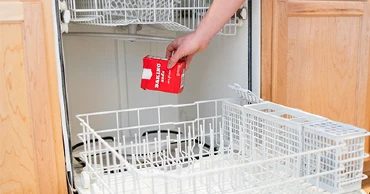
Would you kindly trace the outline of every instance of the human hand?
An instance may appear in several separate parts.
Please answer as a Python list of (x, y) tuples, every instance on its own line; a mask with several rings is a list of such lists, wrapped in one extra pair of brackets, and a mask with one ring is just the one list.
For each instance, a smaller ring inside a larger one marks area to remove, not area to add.
[(188, 69), (190, 63), (195, 54), (202, 51), (208, 46), (209, 40), (203, 36), (203, 37), (195, 32), (192, 33), (187, 35), (176, 39), (169, 44), (166, 51), (166, 57), (169, 59), (168, 68), (172, 68), (180, 59), (184, 59), (186, 62), (186, 69)]

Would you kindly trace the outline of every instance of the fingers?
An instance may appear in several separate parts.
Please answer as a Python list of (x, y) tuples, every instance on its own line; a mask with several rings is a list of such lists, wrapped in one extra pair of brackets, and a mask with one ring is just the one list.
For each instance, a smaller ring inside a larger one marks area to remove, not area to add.
[(177, 50), (180, 44), (179, 45), (179, 41), (180, 40), (176, 39), (170, 43), (167, 47), (166, 52), (166, 58), (169, 59), (172, 57), (173, 52)]
[(190, 64), (192, 59), (193, 59), (194, 55), (195, 54), (187, 56), (186, 61), (186, 70), (188, 70)]
[(192, 45), (191, 41), (187, 41), (185, 37), (181, 37), (176, 39), (169, 44), (166, 50), (166, 57), (169, 61), (168, 62), (168, 68), (171, 69), (179, 60), (183, 60), (183, 58), (187, 58), (185, 59), (187, 66), (188, 66), (194, 55), (192, 50), (196, 50), (196, 48), (194, 49), (192, 49)]
[(170, 69), (176, 64), (179, 59), (177, 50), (179, 45), (175, 39), (174, 41), (170, 43), (172, 44), (169, 44), (166, 50), (166, 58), (169, 59), (168, 66), (166, 66)]
[(171, 42), (170, 46), (169, 44), (166, 50), (166, 58), (169, 59), (171, 58), (173, 53), (176, 49), (175, 48), (172, 44)]
[(168, 64), (168, 68), (171, 69), (178, 61), (180, 59), (184, 56), (180, 54), (182, 53), (181, 50), (177, 50), (172, 57), (170, 57)]

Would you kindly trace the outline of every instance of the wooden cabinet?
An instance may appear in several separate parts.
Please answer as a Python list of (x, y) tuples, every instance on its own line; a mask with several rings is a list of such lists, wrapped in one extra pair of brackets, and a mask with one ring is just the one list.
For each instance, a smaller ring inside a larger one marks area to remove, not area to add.
[(44, 4), (44, 8), (42, 2), (29, 2), (1, 1), (0, 6), (0, 132), (0, 193), (21, 193), (60, 194), (67, 193), (64, 156), (57, 86), (55, 56), (55, 45), (52, 39), (53, 31), (50, 18), (45, 17), (43, 10), (48, 8), (51, 14), (51, 3)]
[[(352, 124), (370, 130), (370, 67), (370, 1), (300, 1), (278, 0), (262, 1), (262, 67), (262, 80), (262, 98), (324, 116), (334, 120)], [(366, 151), (369, 152), (369, 141), (366, 140)]]

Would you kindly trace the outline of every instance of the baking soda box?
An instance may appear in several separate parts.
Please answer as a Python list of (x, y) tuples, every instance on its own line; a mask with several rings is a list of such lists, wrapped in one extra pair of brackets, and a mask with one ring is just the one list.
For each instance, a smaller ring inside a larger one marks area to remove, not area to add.
[(168, 59), (148, 55), (143, 58), (143, 69), (141, 83), (141, 88), (145, 90), (150, 90), (164, 92), (169, 93), (178, 94), (182, 92), (184, 88), (184, 78), (185, 74), (186, 62), (184, 61), (179, 61), (173, 68), (169, 69), (167, 67), (168, 63)]

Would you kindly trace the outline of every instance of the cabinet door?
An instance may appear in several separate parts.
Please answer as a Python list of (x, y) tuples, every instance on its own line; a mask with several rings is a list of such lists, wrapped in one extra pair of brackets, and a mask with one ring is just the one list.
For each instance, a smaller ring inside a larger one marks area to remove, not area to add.
[[(370, 49), (370, 1), (304, 1), (272, 0), (262, 2), (262, 98), (327, 117), (331, 119), (355, 125), (359, 127), (370, 129), (370, 81), (369, 77)], [(366, 142), (366, 151), (369, 152), (368, 140)]]
[(44, 24), (42, 8), (42, 2), (18, 2), (2, 1), (0, 5), (0, 127), (0, 193), (22, 193), (61, 194), (66, 193), (66, 181), (60, 120), (54, 119), (60, 117), (59, 109), (55, 109), (51, 107), (58, 107), (55, 103), (55, 94), (51, 94), (55, 87), (56, 73), (52, 80), (48, 79), (49, 72), (56, 67), (55, 63), (49, 63), (55, 54), (47, 56), (46, 47), (46, 37), (44, 33)]

